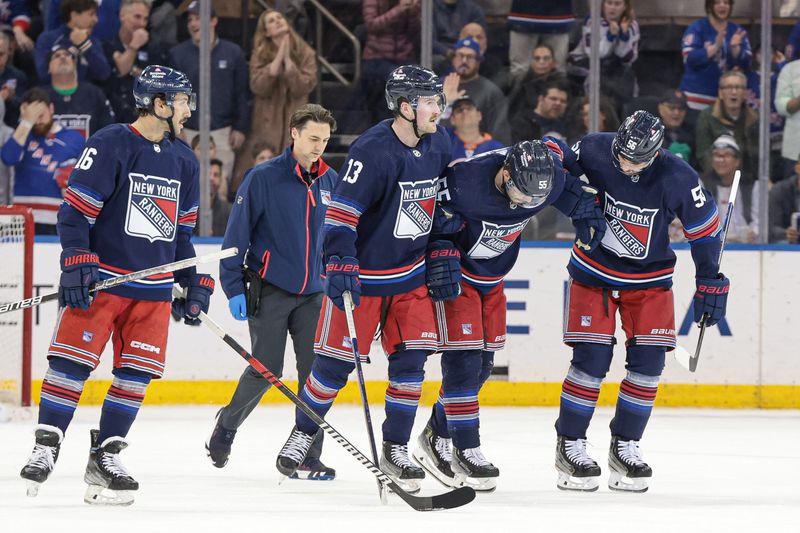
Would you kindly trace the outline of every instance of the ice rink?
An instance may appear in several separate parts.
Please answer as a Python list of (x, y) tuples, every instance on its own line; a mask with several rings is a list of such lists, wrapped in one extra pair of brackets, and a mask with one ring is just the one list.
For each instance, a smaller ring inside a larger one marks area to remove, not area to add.
[[(436, 533), (470, 531), (511, 533), (560, 530), (596, 532), (667, 531), (674, 533), (738, 531), (798, 531), (800, 527), (800, 411), (772, 411), (656, 409), (642, 444), (645, 460), (655, 469), (649, 492), (642, 494), (612, 493), (606, 486), (609, 409), (599, 409), (589, 433), (590, 453), (603, 467), (600, 491), (587, 494), (566, 493), (556, 489), (553, 463), (555, 434), (552, 426), (558, 412), (552, 408), (486, 408), (482, 410), (482, 450), (502, 470), (496, 493), (480, 494), (474, 502), (456, 510), (419, 513), (392, 495), (387, 507), (380, 506), (374, 477), (332, 439), (327, 440), (322, 459), (338, 471), (335, 482), (286, 481), (278, 486), (274, 460), (292, 425), (292, 410), (287, 406), (261, 406), (239, 430), (228, 466), (220, 471), (210, 465), (203, 446), (218, 407), (202, 407), (144, 407), (129, 437), (130, 447), (122, 453), (123, 461), (141, 485), (134, 505), (127, 508), (93, 508), (82, 502), (90, 430), (99, 418), (99, 408), (80, 407), (63, 445), (55, 472), (35, 499), (25, 497), (25, 486), (18, 474), (33, 446), (33, 420), (0, 423), (0, 531), (7, 533), (45, 531), (124, 533), (274, 531), (382, 532), (409, 528), (416, 533)], [(342, 405), (333, 407), (328, 421), (368, 455), (362, 412), (356, 406)], [(428, 493), (445, 491), (430, 475), (422, 490)], [(429, 411), (426, 406), (418, 415), (414, 438), (423, 427)], [(372, 406), (377, 425), (383, 420), (382, 408)]]

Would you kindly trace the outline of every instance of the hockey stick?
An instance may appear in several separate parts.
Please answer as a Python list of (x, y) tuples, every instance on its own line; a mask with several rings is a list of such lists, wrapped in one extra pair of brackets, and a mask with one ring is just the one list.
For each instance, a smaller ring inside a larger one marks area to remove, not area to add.
[[(353, 313), (353, 303), (350, 291), (343, 292), (344, 308), (351, 345), (352, 351), (354, 356), (360, 393), (364, 410), (364, 415), (372, 454), (373, 462), (377, 465), (379, 464), (373, 427), (362, 366), (357, 341)], [(379, 497), (382, 504), (386, 505), (388, 502), (386, 491), (384, 485), (378, 480)]]
[[(456, 508), (470, 503), (475, 497), (475, 491), (469, 487), (462, 487), (443, 494), (432, 496), (415, 496), (407, 493), (334, 428), (309, 407), (274, 374), (255, 358), (206, 314), (201, 312), (199, 318), (205, 325), (243, 358), (260, 374), (335, 440), (363, 465), (381, 482), (417, 511), (431, 511)], [(178, 297), (183, 296), (179, 288), (173, 286), (173, 296)]]
[[(696, 371), (697, 366), (706, 328), (707, 314), (703, 314), (698, 325), (700, 332), (694, 354), (692, 356), (687, 350), (677, 345), (674, 351), (676, 360), (685, 368), (692, 372)], [(734, 206), (738, 191), (741, 174), (740, 170), (736, 170), (731, 188), (723, 231), (721, 241), (721, 246), (718, 257), (718, 266), (721, 266), (721, 262), (729, 227), (732, 219)]]
[[(142, 279), (155, 274), (171, 272), (199, 264), (212, 262), (236, 255), (238, 251), (236, 247), (232, 247), (223, 250), (154, 267), (107, 279), (97, 283), (89, 292), (92, 293)], [(36, 296), (35, 297), (14, 302), (0, 304), (0, 314), (34, 307), (46, 302), (58, 300), (58, 292)]]

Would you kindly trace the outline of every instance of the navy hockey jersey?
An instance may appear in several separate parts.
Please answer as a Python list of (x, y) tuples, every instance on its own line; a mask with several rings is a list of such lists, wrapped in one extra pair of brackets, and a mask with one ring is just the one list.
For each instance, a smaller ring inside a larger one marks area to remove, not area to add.
[(424, 284), (425, 254), (432, 223), (439, 177), (450, 161), (451, 151), (450, 139), (444, 128), (439, 126), (436, 133), (424, 136), (414, 149), (402, 143), (391, 128), (392, 120), (386, 120), (367, 130), (351, 146), (326, 214), (324, 248), (325, 261), (330, 256), (355, 256), (359, 261), (363, 294), (372, 296), (401, 294), (412, 290)]
[(584, 173), (590, 184), (599, 190), (598, 194), (604, 207), (607, 229), (600, 246), (588, 253), (573, 244), (568, 270), (572, 278), (587, 285), (616, 289), (629, 289), (659, 286), (670, 287), (676, 259), (669, 242), (668, 226), (676, 217), (681, 221), (690, 244), (697, 277), (712, 278), (718, 273), (718, 255), (720, 248), (720, 218), (715, 200), (702, 185), (696, 172), (683, 160), (662, 148), (648, 169), (636, 176), (626, 176), (613, 164), (612, 143), (615, 133), (588, 134), (570, 150), (565, 150), (565, 165), (575, 176)]
[[(87, 248), (97, 253), (101, 261), (100, 278), (104, 279), (195, 256), (190, 236), (196, 222), (199, 198), (198, 163), (190, 147), (178, 140), (173, 142), (166, 138), (157, 143), (147, 140), (129, 124), (115, 124), (102, 129), (90, 138), (70, 177), (58, 218), (58, 231), (62, 246)], [(110, 293), (133, 299), (163, 301), (171, 300), (172, 273), (151, 276), (140, 281), (109, 289)]]
[[(70, 93), (58, 92), (51, 86), (46, 89), (52, 100), (55, 112), (54, 120), (66, 128), (78, 131), (86, 139), (99, 130), (115, 122), (115, 115), (107, 97), (100, 88), (88, 82), (80, 82), (75, 91)], [(130, 93), (126, 97), (131, 98)]]

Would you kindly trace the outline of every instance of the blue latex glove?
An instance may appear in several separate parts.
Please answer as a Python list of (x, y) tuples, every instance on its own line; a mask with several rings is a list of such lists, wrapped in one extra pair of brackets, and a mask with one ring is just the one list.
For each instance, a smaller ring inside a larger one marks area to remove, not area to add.
[(97, 282), (99, 278), (99, 258), (97, 254), (85, 249), (70, 247), (62, 251), (60, 261), (62, 273), (61, 274), (58, 292), (59, 305), (64, 307), (88, 309), (92, 300), (89, 291)]
[(429, 244), (426, 256), (426, 284), (431, 298), (435, 301), (445, 301), (457, 298), (462, 292), (460, 283), (461, 279), (460, 253), (451, 242), (444, 240), (437, 240)]
[(696, 291), (693, 302), (693, 315), (694, 321), (699, 323), (705, 315), (705, 322), (706, 326), (714, 326), (725, 316), (728, 296), (730, 287), (730, 280), (721, 273), (715, 279), (701, 278), (696, 278)]
[(238, 294), (231, 297), (228, 302), (230, 312), (234, 319), (241, 321), (247, 320), (247, 312), (246, 299), (244, 294)]
[(344, 310), (344, 305), (343, 294), (346, 290), (350, 292), (354, 306), (358, 306), (360, 302), (361, 284), (359, 277), (360, 270), (358, 261), (356, 258), (348, 256), (341, 258), (337, 256), (331, 256), (326, 265), (326, 276), (324, 284), (324, 290), (326, 294), (339, 309)]

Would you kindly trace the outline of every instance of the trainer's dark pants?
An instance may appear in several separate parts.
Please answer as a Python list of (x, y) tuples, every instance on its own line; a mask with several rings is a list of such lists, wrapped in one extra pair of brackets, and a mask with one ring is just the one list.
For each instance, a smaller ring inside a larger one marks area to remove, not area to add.
[[(289, 293), (271, 284), (263, 283), (258, 313), (248, 319), (253, 356), (278, 377), (282, 376), (284, 365), (284, 354), (286, 346), (287, 332), (291, 335), (296, 358), (296, 366), (298, 374), (298, 394), (308, 378), (315, 355), (313, 349), (315, 334), (323, 297), (323, 293), (300, 295)], [(271, 384), (249, 365), (243, 372), (229, 405), (223, 408), (220, 418), (222, 426), (228, 429), (237, 429), (255, 408)], [(307, 459), (318, 459), (321, 453), (323, 432), (318, 432), (317, 437), (308, 454)]]

